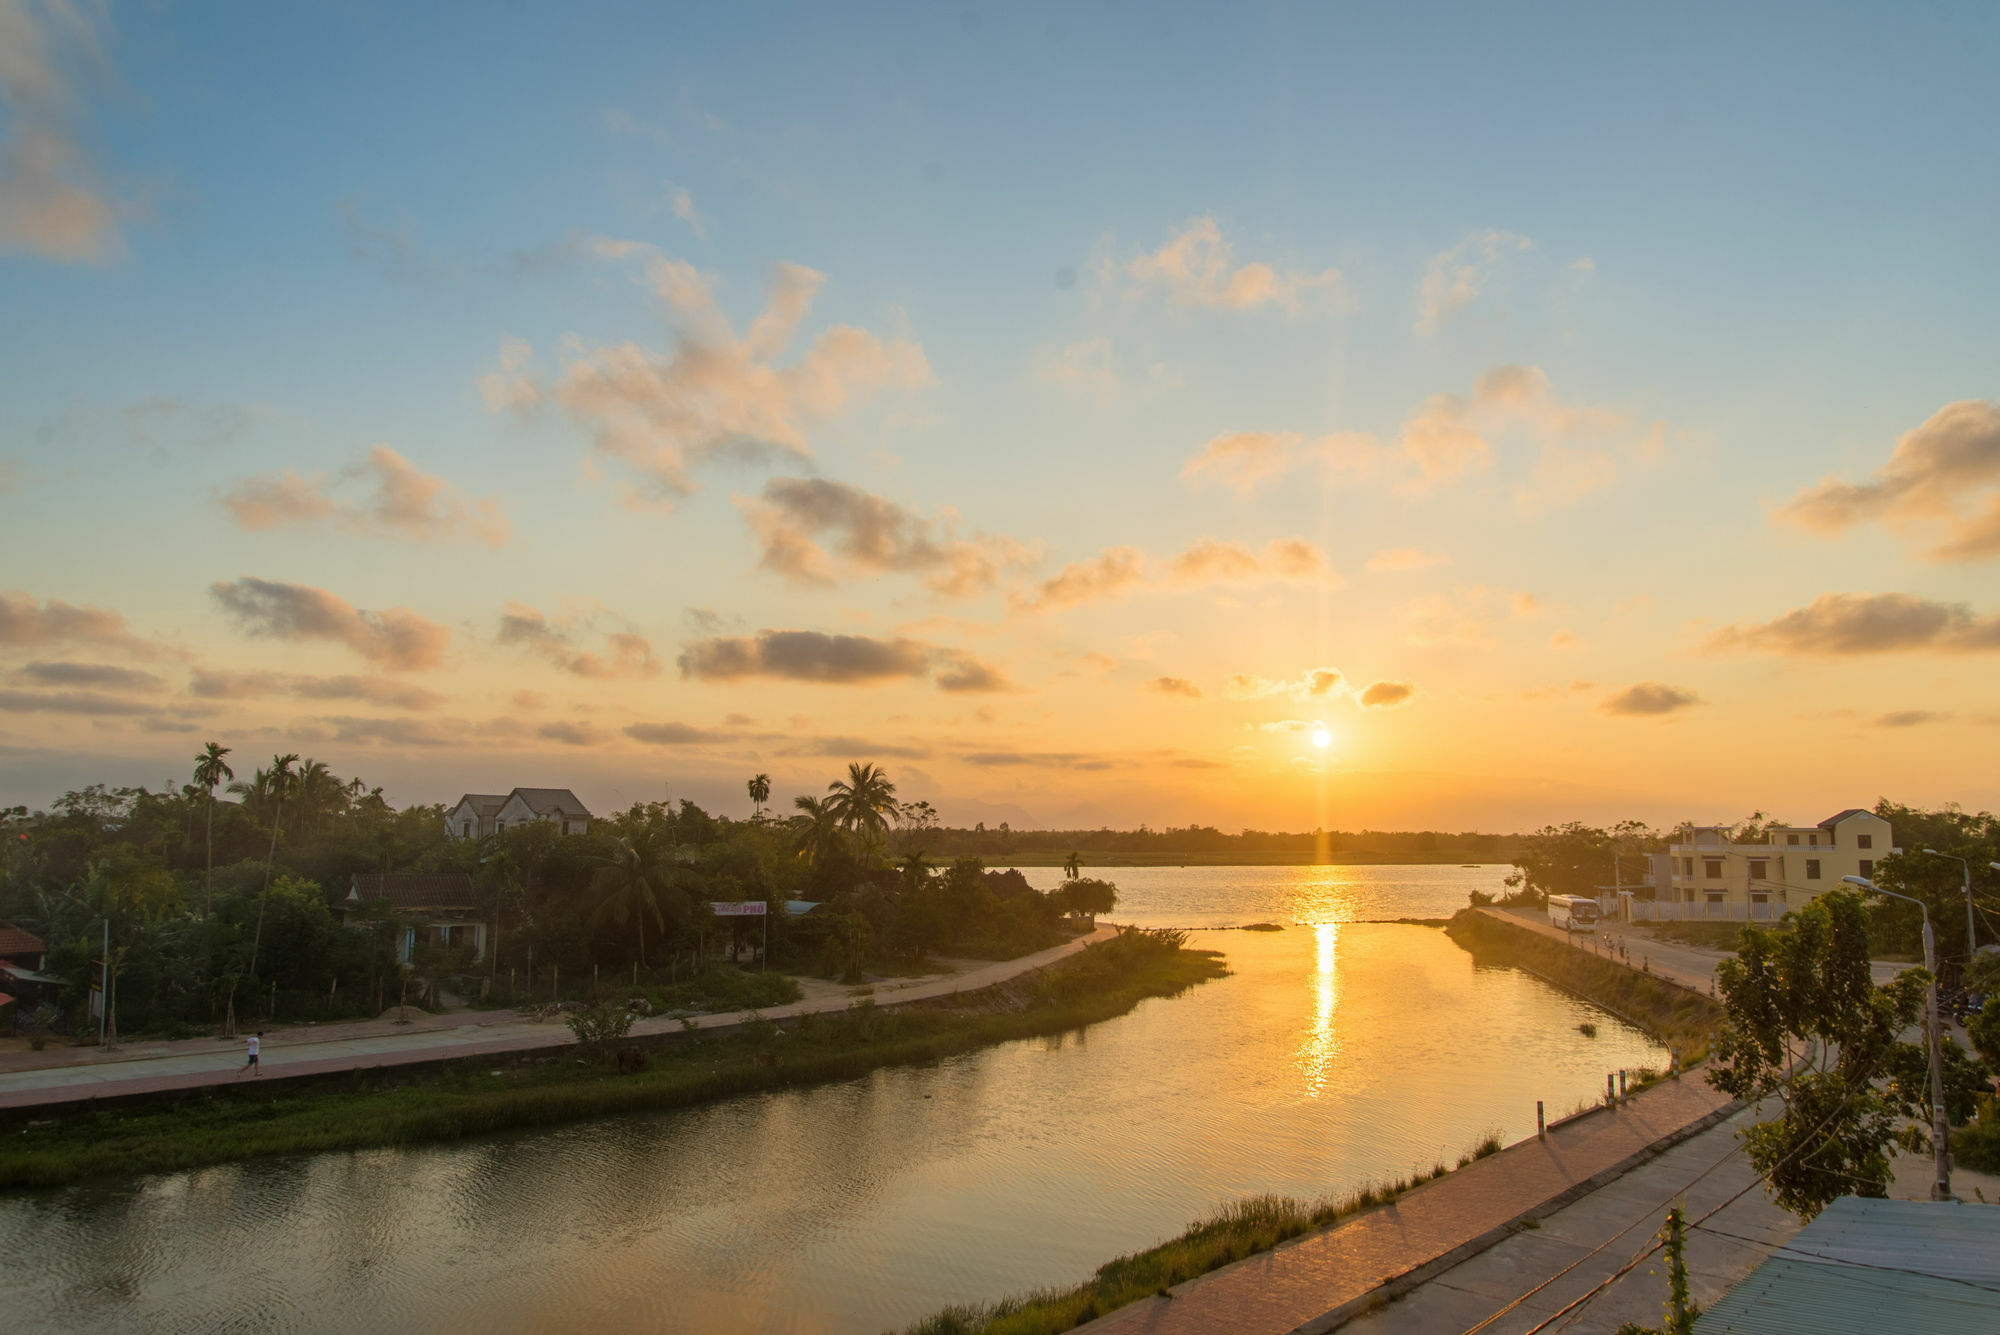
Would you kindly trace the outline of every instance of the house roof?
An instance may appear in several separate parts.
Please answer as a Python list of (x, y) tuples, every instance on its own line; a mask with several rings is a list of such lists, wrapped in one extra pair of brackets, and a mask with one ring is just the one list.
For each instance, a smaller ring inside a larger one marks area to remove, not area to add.
[(471, 909), (477, 907), (471, 877), (465, 872), (442, 873), (356, 874), (353, 878), (347, 902), (385, 901), (400, 909)]
[(1867, 809), (1851, 808), (1842, 811), (1818, 823), (1818, 828), (1826, 829), (1831, 828), (1839, 823), (1852, 817), (1872, 815)]
[(592, 815), (571, 790), (564, 788), (534, 788), (516, 787), (509, 796), (517, 796), (538, 815), (557, 813), (567, 816), (589, 819)]
[(484, 817), (493, 815), (506, 801), (506, 795), (466, 793), (453, 808), (453, 810), (470, 803), (476, 815)]
[(0, 957), (43, 953), (46, 947), (42, 939), (25, 930), (10, 924), (0, 924)]

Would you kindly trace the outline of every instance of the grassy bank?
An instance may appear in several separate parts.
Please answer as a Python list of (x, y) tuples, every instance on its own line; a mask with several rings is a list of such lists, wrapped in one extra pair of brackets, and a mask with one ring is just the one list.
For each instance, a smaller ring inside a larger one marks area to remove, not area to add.
[(676, 1034), (644, 1040), (649, 1065), (637, 1074), (617, 1074), (604, 1056), (570, 1048), (523, 1056), (513, 1065), (489, 1056), (449, 1064), (411, 1084), (407, 1073), (359, 1072), (346, 1081), (303, 1088), (234, 1086), (114, 1110), (29, 1110), (0, 1122), (0, 1187), (53, 1186), (88, 1177), (165, 1171), (270, 1155), (410, 1144), (602, 1116), (689, 1105), (741, 1093), (850, 1078), (883, 1066), (927, 1062), (1006, 1040), (1062, 1032), (1122, 1014), (1147, 997), (1171, 996), (1227, 972), (1218, 953), (1186, 950), (1182, 933), (1131, 931), (1037, 972), (964, 996), (886, 1010), (864, 1003), (844, 1012), (753, 1023), (732, 1031)]
[(1679, 1051), (1683, 1065), (1689, 1065), (1707, 1055), (1708, 1036), (1721, 1024), (1724, 1012), (1714, 998), (1472, 910), (1462, 910), (1446, 926), (1447, 934), (1481, 963), (1522, 967), (1563, 989), (1606, 1008)]
[[(907, 1328), (905, 1335), (1055, 1335), (1130, 1303), (1159, 1294), (1179, 1284), (1365, 1210), (1393, 1202), (1405, 1192), (1453, 1171), (1442, 1162), (1409, 1177), (1312, 1203), (1268, 1194), (1236, 1202), (1156, 1247), (1107, 1262), (1087, 1281), (1069, 1287), (1045, 1290), (994, 1303), (949, 1308)], [(1457, 1160), (1457, 1168), (1500, 1151), (1498, 1133), (1491, 1133)]]

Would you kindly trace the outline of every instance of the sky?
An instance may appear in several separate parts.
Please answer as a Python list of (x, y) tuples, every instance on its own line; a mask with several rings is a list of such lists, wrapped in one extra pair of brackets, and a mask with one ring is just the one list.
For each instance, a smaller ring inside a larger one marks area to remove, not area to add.
[(1567, 820), (1812, 819), (1877, 800), (2000, 806), (2000, 121), (1990, 106), (2000, 15), (1994, 6), (1060, 6), (262, 5), (0, 0), (0, 802), (39, 806), (85, 782), (180, 784), (210, 739), (247, 764), (298, 751), (415, 803), (524, 786), (570, 786), (598, 811), (670, 797), (747, 815), (746, 779), (768, 773), (779, 806), (867, 760), (954, 824), (1514, 829)]

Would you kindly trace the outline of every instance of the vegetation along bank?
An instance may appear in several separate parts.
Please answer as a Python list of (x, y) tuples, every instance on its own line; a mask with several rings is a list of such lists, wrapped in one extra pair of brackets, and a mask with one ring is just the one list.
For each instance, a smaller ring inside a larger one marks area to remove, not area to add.
[(763, 1019), (727, 1032), (682, 1034), (570, 1048), (507, 1068), (481, 1057), (447, 1065), (420, 1084), (395, 1087), (380, 1073), (361, 1073), (341, 1088), (322, 1086), (275, 1094), (267, 1088), (229, 1087), (144, 1106), (45, 1116), (17, 1115), (0, 1122), (0, 1187), (52, 1186), (88, 1177), (173, 1170), (270, 1155), (417, 1143), (584, 1118), (683, 1106), (747, 1092), (851, 1078), (883, 1066), (929, 1062), (1000, 1041), (1062, 1032), (1123, 1014), (1147, 997), (1171, 996), (1227, 972), (1218, 953), (1186, 949), (1184, 932), (1132, 930), (1044, 969), (977, 992), (891, 1009), (863, 1003), (844, 1012), (791, 1018), (781, 1026)]

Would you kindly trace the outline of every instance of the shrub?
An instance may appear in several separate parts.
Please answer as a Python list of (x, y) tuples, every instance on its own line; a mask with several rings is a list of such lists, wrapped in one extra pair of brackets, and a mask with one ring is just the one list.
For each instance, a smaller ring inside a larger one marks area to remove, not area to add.
[(606, 1048), (624, 1038), (630, 1029), (636, 1017), (622, 1005), (613, 1005), (599, 1002), (565, 1014), (565, 1022), (580, 1043), (595, 1048)]

